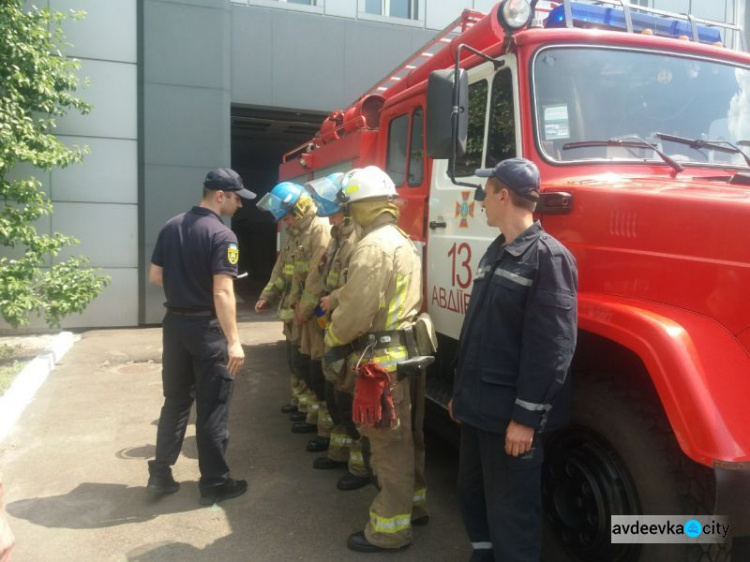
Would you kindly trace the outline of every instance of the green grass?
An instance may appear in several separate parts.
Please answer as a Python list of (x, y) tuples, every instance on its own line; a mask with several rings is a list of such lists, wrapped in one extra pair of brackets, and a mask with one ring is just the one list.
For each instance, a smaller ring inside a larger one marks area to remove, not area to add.
[(11, 364), (5, 364), (0, 366), (0, 395), (4, 394), (6, 390), (10, 387), (16, 377), (31, 360), (20, 361), (14, 360)]
[(15, 378), (31, 360), (28, 354), (28, 350), (18, 345), (3, 345), (0, 345), (0, 395), (2, 395), (11, 385)]

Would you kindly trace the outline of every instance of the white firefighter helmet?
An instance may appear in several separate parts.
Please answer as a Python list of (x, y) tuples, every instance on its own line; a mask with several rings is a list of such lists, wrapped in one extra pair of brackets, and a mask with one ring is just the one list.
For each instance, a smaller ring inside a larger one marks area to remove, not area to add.
[(356, 168), (345, 174), (342, 180), (342, 197), (346, 203), (352, 203), (368, 199), (379, 197), (388, 197), (392, 199), (398, 196), (393, 180), (382, 170), (376, 166), (368, 166), (364, 168)]

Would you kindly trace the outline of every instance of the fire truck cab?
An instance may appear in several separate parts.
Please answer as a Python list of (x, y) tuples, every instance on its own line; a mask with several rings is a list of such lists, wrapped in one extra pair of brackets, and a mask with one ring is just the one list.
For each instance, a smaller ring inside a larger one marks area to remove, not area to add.
[(428, 378), (428, 397), (436, 413), (451, 396), (454, 353), (479, 259), (498, 231), (488, 228), (473, 194), (481, 184), (473, 171), (519, 155), (535, 161), (542, 175), (542, 200), (536, 212), (543, 226), (575, 255), (579, 268), (579, 342), (571, 370), (571, 425), (546, 436), (543, 496), (545, 512), (545, 558), (557, 561), (640, 561), (729, 560), (730, 547), (737, 554), (747, 539), (734, 538), (734, 546), (698, 545), (611, 544), (611, 515), (728, 515), (734, 537), (750, 535), (750, 305), (742, 291), (750, 286), (750, 55), (729, 45), (742, 35), (736, 26), (640, 8), (617, 1), (547, 3), (543, 14), (525, 0), (503, 0), (487, 16), (467, 11), (443, 33), (344, 111), (331, 113), (314, 139), (284, 156), (279, 179), (299, 181), (374, 163), (391, 174), (404, 203), (400, 224), (423, 250), (426, 305), (441, 340), (438, 360)]

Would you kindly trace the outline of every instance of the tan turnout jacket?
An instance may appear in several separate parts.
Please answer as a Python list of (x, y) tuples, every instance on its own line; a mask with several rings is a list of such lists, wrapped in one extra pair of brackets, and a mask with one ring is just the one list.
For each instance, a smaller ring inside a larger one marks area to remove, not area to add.
[(289, 341), (296, 341), (300, 338), (299, 328), (294, 325), (294, 305), (292, 292), (294, 269), (294, 264), (298, 243), (299, 229), (288, 229), (285, 239), (274, 266), (270, 279), (260, 295), (259, 300), (265, 300), (271, 305), (278, 303), (278, 317), (282, 320), (284, 328), (284, 334)]
[[(336, 347), (352, 342), (362, 335), (372, 332), (403, 329), (413, 323), (421, 308), (422, 301), (421, 263), (416, 248), (396, 225), (395, 218), (384, 213), (363, 231), (363, 236), (351, 255), (346, 283), (338, 292), (338, 305), (334, 311), (326, 333), (325, 342), (328, 347)], [(385, 349), (375, 350), (372, 359), (391, 372), (395, 371), (397, 362), (408, 357), (405, 346), (393, 346)]]
[[(298, 240), (298, 250), (295, 256), (293, 279), (292, 300), (295, 306), (301, 311), (302, 301), (308, 282), (311, 282), (318, 264), (325, 252), (331, 237), (328, 220), (315, 215), (316, 209), (313, 204), (299, 221), (300, 233)], [(300, 350), (303, 354), (310, 355), (313, 360), (320, 360), (323, 355), (323, 331), (318, 325), (315, 318), (309, 316), (305, 318), (301, 317), (302, 322), (300, 328)]]
[(312, 267), (305, 286), (300, 305), (300, 316), (306, 320), (313, 317), (315, 307), (319, 304), (321, 297), (328, 295), (332, 311), (338, 306), (338, 295), (347, 278), (349, 260), (360, 236), (359, 228), (352, 223), (338, 227), (331, 227), (331, 239), (325, 252), (316, 265)]

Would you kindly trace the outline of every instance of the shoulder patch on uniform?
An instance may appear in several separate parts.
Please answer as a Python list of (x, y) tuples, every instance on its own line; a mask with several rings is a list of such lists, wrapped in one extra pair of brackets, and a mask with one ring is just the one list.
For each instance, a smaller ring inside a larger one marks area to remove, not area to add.
[(239, 251), (237, 243), (230, 243), (227, 248), (227, 261), (232, 265), (237, 265), (239, 258)]

